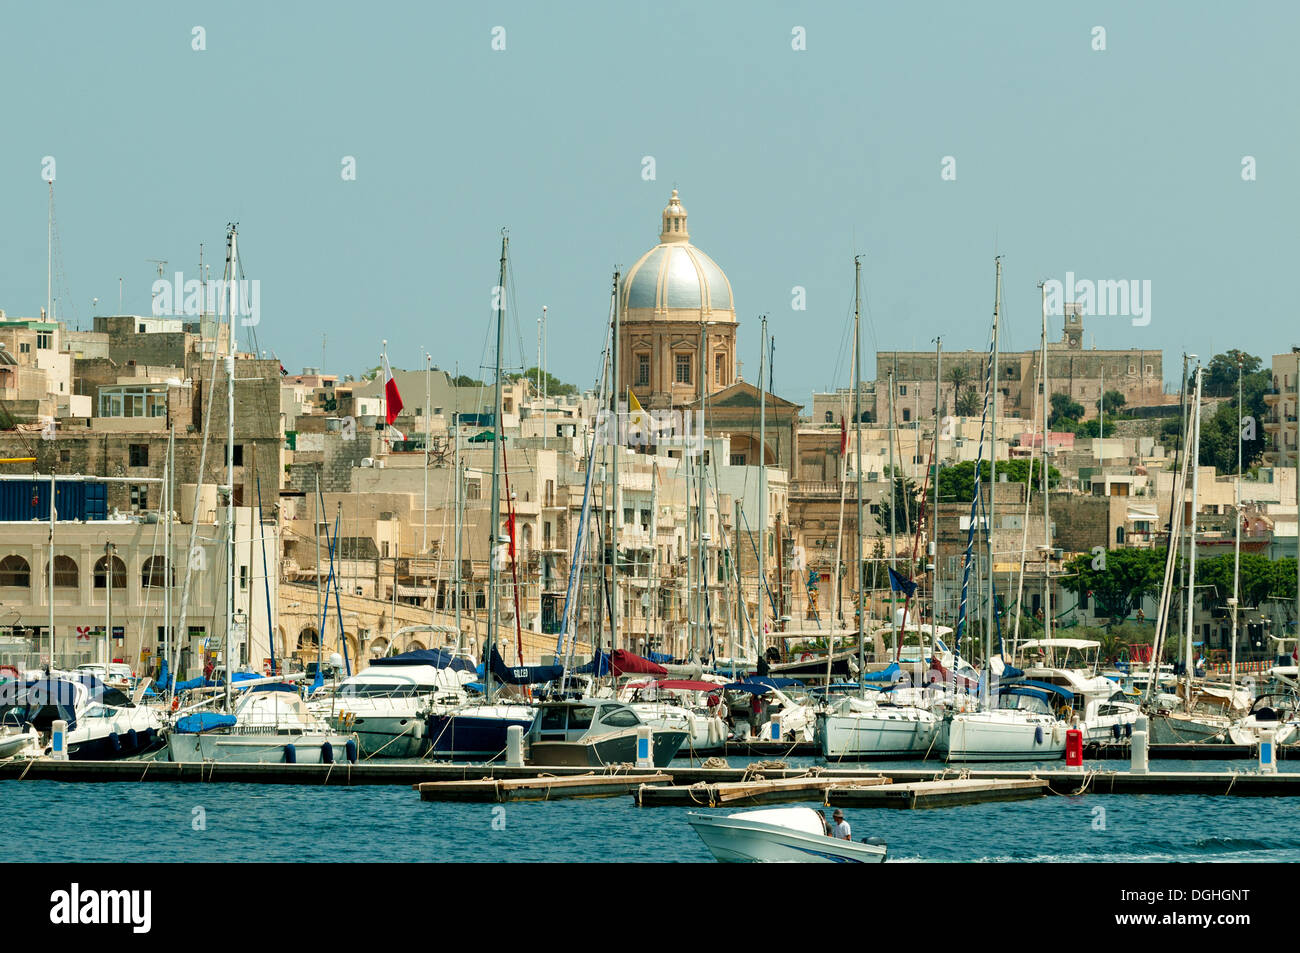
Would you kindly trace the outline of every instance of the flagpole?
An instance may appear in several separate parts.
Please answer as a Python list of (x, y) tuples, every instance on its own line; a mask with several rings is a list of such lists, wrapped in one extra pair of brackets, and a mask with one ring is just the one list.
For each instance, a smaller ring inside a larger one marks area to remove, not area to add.
[(382, 432), (382, 446), (386, 456), (388, 451), (387, 418), (387, 400), (386, 396), (388, 376), (390, 372), (386, 349), (387, 342), (385, 338), (382, 342), (382, 365), (380, 370), (381, 386), (381, 417), (384, 421)]

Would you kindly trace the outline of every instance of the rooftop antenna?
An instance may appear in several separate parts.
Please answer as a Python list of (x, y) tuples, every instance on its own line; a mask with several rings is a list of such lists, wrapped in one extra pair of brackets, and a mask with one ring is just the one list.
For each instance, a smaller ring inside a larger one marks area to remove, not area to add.
[[(156, 265), (158, 270), (158, 276), (160, 280), (163, 278), (165, 266), (169, 263), (165, 260), (149, 259), (147, 261)], [(156, 315), (158, 312), (156, 306), (156, 295), (151, 298), (151, 311)]]

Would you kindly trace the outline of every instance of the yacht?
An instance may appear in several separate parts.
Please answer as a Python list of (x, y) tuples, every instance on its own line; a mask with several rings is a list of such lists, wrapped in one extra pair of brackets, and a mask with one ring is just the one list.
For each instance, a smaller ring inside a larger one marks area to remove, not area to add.
[(864, 839), (859, 843), (833, 837), (823, 812), (812, 808), (794, 807), (756, 810), (723, 815), (688, 812), (688, 821), (713, 856), (720, 862), (785, 862), (874, 863), (884, 862), (887, 846), (878, 839)]
[[(435, 650), (422, 650), (373, 660), (367, 669), (344, 679), (330, 691), (313, 696), (308, 706), (313, 714), (327, 721), (335, 730), (356, 732), (361, 757), (403, 758), (418, 757), (428, 749), (427, 729), (429, 712), (440, 706), (450, 710), (468, 701), (464, 688), (465, 665), (453, 667), (451, 655)], [(468, 665), (468, 677), (473, 677), (473, 661), (464, 660)]]
[(847, 695), (833, 702), (831, 708), (816, 713), (816, 739), (820, 746), (822, 755), (828, 761), (882, 760), (925, 757), (934, 746), (941, 721), (931, 710), (915, 706), (880, 703), (873, 699), (859, 699)]
[(429, 714), (427, 721), (428, 749), (432, 757), (444, 759), (490, 759), (501, 755), (506, 750), (508, 729), (513, 725), (527, 730), (533, 721), (536, 710), (531, 704), (506, 702), (490, 703), (483, 701), (444, 709), (440, 707)]
[[(599, 767), (616, 764), (633, 764), (637, 763), (639, 730), (647, 725), (634, 709), (625, 704), (605, 699), (584, 698), (541, 702), (527, 735), (528, 764), (539, 766), (566, 766)], [(651, 758), (655, 767), (666, 767), (687, 739), (686, 730), (651, 728)]]
[(179, 717), (166, 735), (167, 757), (173, 762), (302, 763), (315, 764), (357, 760), (359, 748), (356, 733), (335, 730), (324, 719), (313, 713), (290, 684), (270, 682), (247, 688), (235, 704), (233, 713), (229, 714), (208, 710), (190, 712)]
[(54, 720), (67, 722), (66, 753), (71, 760), (114, 760), (144, 754), (158, 747), (163, 723), (158, 713), (137, 703), (118, 689), (107, 686), (95, 676), (73, 673), (52, 673), (25, 683), (8, 683), (0, 709), (0, 724), (23, 730), (28, 726), (42, 735), (42, 749), (48, 751)]
[(1053, 760), (1063, 757), (1068, 725), (1055, 714), (1064, 699), (1057, 687), (1048, 684), (1025, 681), (1017, 683), (1004, 682), (1000, 689), (996, 708), (953, 712), (943, 721), (936, 747), (943, 751), (948, 761), (1030, 761)]

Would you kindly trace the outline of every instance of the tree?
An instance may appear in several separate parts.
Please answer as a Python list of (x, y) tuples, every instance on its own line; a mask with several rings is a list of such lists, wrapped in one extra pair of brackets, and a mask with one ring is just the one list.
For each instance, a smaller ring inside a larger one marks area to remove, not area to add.
[(977, 392), (972, 388), (964, 391), (956, 398), (955, 411), (957, 416), (968, 417), (979, 415), (982, 411), (982, 403)]
[[(542, 377), (543, 389), (548, 396), (572, 396), (578, 394), (578, 388), (574, 385), (563, 382), (548, 372), (543, 372)], [(517, 380), (522, 377), (536, 388), (538, 377), (538, 369), (533, 367), (520, 374), (509, 375), (509, 380)]]
[(486, 386), (482, 380), (475, 379), (463, 374), (452, 379), (452, 384), (457, 387), (481, 387)]
[[(970, 502), (974, 493), (974, 461), (965, 461), (953, 466), (941, 468), (939, 472), (939, 498), (941, 502)], [(1029, 462), (1024, 459), (998, 461), (996, 471), (1000, 480), (1004, 473), (1009, 482), (1024, 482), (1031, 478), (1031, 493), (1038, 492), (1041, 482), (1041, 460), (1034, 461), (1031, 475)], [(1060, 473), (1055, 467), (1049, 467), (1048, 474), (1049, 489), (1060, 481)], [(991, 467), (987, 460), (981, 462), (981, 483), (988, 483)]]
[[(1239, 433), (1243, 436), (1241, 452), (1243, 468), (1248, 468), (1261, 457), (1268, 444), (1261, 424), (1268, 408), (1264, 401), (1264, 392), (1271, 387), (1271, 375), (1268, 369), (1259, 369), (1260, 358), (1235, 350), (1213, 357), (1202, 376), (1202, 395), (1229, 397), (1208, 419), (1203, 416), (1198, 460), (1201, 465), (1214, 466), (1221, 473), (1235, 473), (1237, 465), (1237, 444)], [(1239, 358), (1241, 362), (1241, 383), (1242, 406), (1238, 409), (1237, 400)]]
[[(1220, 397), (1235, 397), (1237, 390), (1239, 363), (1243, 378), (1258, 372), (1263, 361), (1258, 357), (1233, 348), (1226, 352), (1213, 357), (1203, 371), (1202, 382), (1203, 394), (1207, 396)], [(1194, 388), (1194, 379), (1190, 382)], [(1265, 371), (1266, 378), (1269, 373)]]
[(1076, 595), (1088, 592), (1096, 601), (1099, 614), (1109, 616), (1112, 623), (1122, 622), (1141, 602), (1144, 597), (1158, 593), (1162, 585), (1165, 565), (1164, 550), (1122, 548), (1098, 554), (1081, 554), (1067, 563), (1060, 584), (1063, 589)]
[(1051, 409), (1048, 426), (1049, 428), (1073, 433), (1077, 430), (1078, 424), (1084, 413), (1084, 407), (1066, 394), (1057, 393), (1052, 395), (1050, 402)]
[(891, 513), (894, 514), (894, 529), (898, 534), (911, 535), (918, 521), (921, 496), (920, 490), (914, 482), (901, 476), (895, 476), (892, 481), (892, 500), (884, 499), (880, 502), (877, 519), (882, 531), (888, 532), (891, 522)]
[(1104, 392), (1104, 398), (1097, 402), (1097, 407), (1100, 414), (1103, 410), (1109, 415), (1118, 414), (1126, 404), (1126, 398), (1121, 392), (1114, 390)]
[(958, 416), (974, 416), (981, 411), (981, 403), (978, 392), (972, 383), (972, 375), (969, 369), (961, 365), (955, 365), (949, 369), (947, 376), (948, 380), (953, 386), (954, 413)]

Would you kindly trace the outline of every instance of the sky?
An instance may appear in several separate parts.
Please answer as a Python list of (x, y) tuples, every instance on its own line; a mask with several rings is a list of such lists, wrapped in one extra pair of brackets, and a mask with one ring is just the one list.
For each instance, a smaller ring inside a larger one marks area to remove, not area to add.
[(342, 376), (376, 366), (384, 339), (394, 367), (434, 366), (490, 377), (492, 306), (503, 226), (509, 229), (511, 271), (504, 364), (517, 368), (535, 365), (539, 314), (547, 306), (547, 370), (586, 388), (597, 377), (613, 269), (628, 267), (659, 240), (660, 214), (675, 186), (689, 214), (690, 239), (723, 267), (734, 289), (743, 377), (756, 379), (761, 313), (775, 338), (774, 391), (809, 407), (813, 391), (849, 385), (854, 254), (863, 256), (863, 365), (872, 377), (875, 349), (986, 348), (994, 296), (994, 256), (1003, 256), (1003, 350), (1038, 346), (1041, 280), (1150, 281), (1145, 325), (1124, 314), (1085, 317), (1085, 347), (1163, 348), (1168, 379), (1184, 350), (1208, 357), (1234, 346), (1265, 357), (1298, 344), (1293, 301), (1273, 279), (1291, 274), (1296, 254), (1300, 3), (697, 3), (235, 3), (7, 4), (0, 8), (0, 307), (11, 316), (37, 316), (47, 297), (48, 156), (54, 158), (55, 312), (75, 328), (118, 309), (149, 314), (157, 266), (197, 279), (199, 248), (220, 275), (227, 222), (237, 222), (244, 274), (260, 283), (260, 313), (240, 342), (278, 356), (291, 371), (319, 365)]

